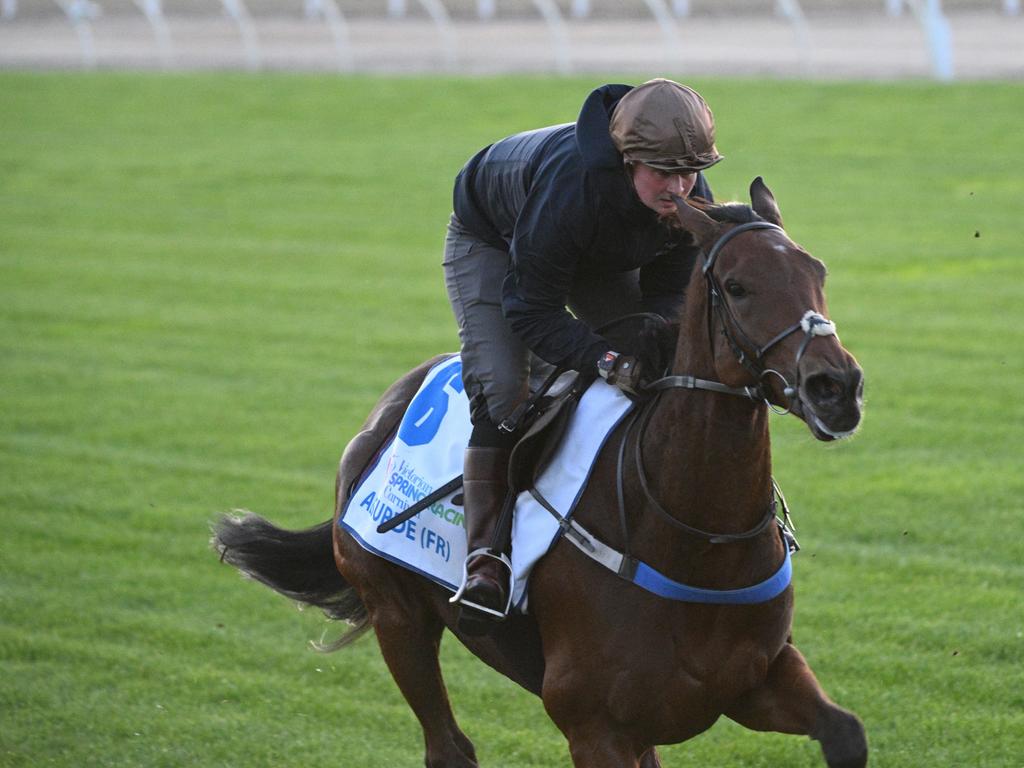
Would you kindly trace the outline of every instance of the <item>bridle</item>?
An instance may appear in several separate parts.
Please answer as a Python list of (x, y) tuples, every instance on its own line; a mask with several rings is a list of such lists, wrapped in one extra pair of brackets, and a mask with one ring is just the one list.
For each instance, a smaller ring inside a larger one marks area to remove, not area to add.
[[(799, 321), (782, 330), (763, 345), (758, 346), (744, 330), (730, 307), (714, 270), (719, 254), (727, 243), (740, 234), (756, 230), (774, 230), (785, 234), (781, 226), (765, 221), (753, 221), (740, 224), (721, 235), (704, 255), (701, 271), (708, 289), (708, 331), (709, 343), (714, 344), (713, 324), (716, 317), (737, 362), (753, 376), (756, 384), (746, 387), (734, 387), (689, 376), (666, 376), (651, 382), (645, 389), (655, 391), (673, 388), (701, 389), (746, 397), (756, 401), (762, 401), (775, 412), (781, 414), (789, 413), (799, 401), (800, 379), (799, 364), (811, 341), (817, 336), (836, 335), (836, 328), (832, 322), (814, 310), (807, 310)], [(782, 373), (765, 365), (764, 359), (770, 350), (799, 330), (805, 334), (795, 356), (796, 380), (791, 384)], [(785, 409), (779, 409), (771, 403), (764, 387), (764, 378), (772, 374), (782, 380), (784, 396), (790, 401)], [(675, 197), (676, 205), (687, 205), (682, 198)]]
[[(531, 495), (558, 520), (563, 535), (585, 555), (622, 578), (660, 596), (679, 601), (715, 604), (760, 604), (775, 598), (788, 588), (791, 578), (790, 555), (799, 550), (786, 501), (777, 483), (771, 478), (770, 499), (760, 520), (750, 529), (737, 533), (716, 533), (690, 526), (665, 510), (652, 493), (643, 460), (643, 437), (662, 394), (671, 389), (694, 389), (742, 397), (776, 411), (764, 390), (764, 377), (770, 374), (778, 376), (785, 385), (784, 394), (789, 400), (788, 413), (799, 400), (799, 364), (810, 342), (817, 336), (835, 335), (835, 325), (814, 310), (806, 311), (800, 321), (786, 328), (763, 345), (754, 344), (733, 313), (714, 272), (717, 257), (726, 244), (741, 233), (761, 229), (783, 231), (780, 226), (764, 221), (756, 221), (738, 225), (721, 235), (704, 256), (702, 271), (708, 290), (708, 342), (714, 345), (713, 324), (717, 319), (736, 359), (755, 379), (753, 386), (737, 387), (688, 375), (667, 375), (646, 385), (640, 394), (652, 394), (628, 415), (617, 450), (616, 491), (622, 550), (617, 550), (605, 544), (573, 519), (556, 511), (535, 487), (530, 490)], [(704, 540), (713, 545), (752, 540), (774, 526), (783, 543), (783, 562), (770, 577), (754, 585), (732, 590), (717, 590), (694, 587), (668, 578), (632, 555), (625, 497), (625, 475), (627, 449), (632, 437), (635, 474), (648, 508), (666, 523), (686, 534)], [(801, 330), (805, 334), (796, 354), (797, 380), (792, 386), (782, 374), (766, 366), (764, 360), (769, 351), (791, 335)], [(680, 198), (676, 198), (677, 205), (687, 204)]]
[[(788, 414), (799, 401), (799, 364), (811, 341), (817, 336), (835, 335), (835, 324), (814, 310), (807, 310), (799, 321), (789, 326), (760, 346), (751, 340), (731, 309), (714, 270), (718, 256), (726, 244), (745, 231), (772, 230), (785, 233), (781, 227), (766, 221), (753, 221), (738, 225), (721, 235), (705, 254), (701, 271), (708, 289), (708, 327), (709, 343), (714, 344), (713, 325), (716, 318), (736, 359), (756, 379), (754, 386), (736, 387), (687, 375), (668, 375), (655, 380), (646, 386), (644, 391), (656, 394), (634, 413), (624, 432), (618, 451), (617, 488), (620, 523), (628, 551), (628, 527), (626, 523), (624, 488), (625, 451), (631, 432), (636, 428), (634, 464), (641, 489), (649, 507), (673, 527), (714, 544), (748, 540), (762, 533), (776, 518), (776, 504), (781, 503), (784, 518), (780, 522), (785, 538), (791, 527), (787, 505), (778, 486), (772, 478), (772, 499), (760, 521), (752, 529), (739, 533), (714, 533), (695, 528), (684, 523), (664, 509), (651, 493), (642, 456), (642, 438), (661, 393), (670, 389), (697, 389), (747, 398), (755, 402), (762, 402), (776, 413)], [(791, 335), (802, 330), (804, 335), (795, 357), (796, 381), (791, 385), (783, 374), (765, 365), (764, 359), (768, 352)], [(764, 387), (764, 377), (773, 374), (782, 380), (789, 403), (786, 409), (780, 410), (771, 403)], [(676, 197), (677, 205), (687, 205), (682, 199)]]

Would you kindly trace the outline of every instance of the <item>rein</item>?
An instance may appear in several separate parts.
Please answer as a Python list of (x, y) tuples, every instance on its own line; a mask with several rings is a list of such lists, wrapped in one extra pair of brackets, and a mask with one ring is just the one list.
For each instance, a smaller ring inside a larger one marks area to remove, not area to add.
[(659, 398), (655, 397), (645, 403), (639, 411), (635, 411), (625, 429), (619, 448), (616, 477), (620, 524), (627, 552), (629, 548), (629, 535), (625, 517), (624, 490), (625, 460), (625, 447), (635, 427), (637, 436), (634, 442), (634, 465), (641, 489), (650, 508), (656, 512), (663, 520), (684, 533), (707, 540), (711, 544), (723, 544), (752, 539), (765, 531), (776, 517), (776, 502), (774, 498), (768, 505), (762, 518), (752, 529), (739, 533), (715, 533), (702, 530), (684, 523), (663, 508), (650, 490), (642, 453), (642, 437), (655, 410), (655, 404)]

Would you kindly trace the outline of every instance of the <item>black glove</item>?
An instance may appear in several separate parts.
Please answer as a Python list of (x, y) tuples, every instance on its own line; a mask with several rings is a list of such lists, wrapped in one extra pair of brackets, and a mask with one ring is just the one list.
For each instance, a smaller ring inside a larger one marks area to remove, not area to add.
[(600, 376), (605, 379), (608, 383), (617, 387), (627, 394), (634, 395), (638, 394), (641, 387), (641, 367), (638, 359), (632, 356), (624, 355), (609, 351), (602, 356), (597, 364), (597, 369)]

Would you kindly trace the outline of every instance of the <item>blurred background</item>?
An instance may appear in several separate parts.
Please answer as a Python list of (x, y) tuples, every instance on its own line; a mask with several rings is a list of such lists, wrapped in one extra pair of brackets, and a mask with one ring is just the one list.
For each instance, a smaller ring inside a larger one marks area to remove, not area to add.
[(1024, 76), (1024, 23), (1019, 0), (0, 0), (0, 68), (215, 69), (461, 74), (630, 72), (671, 71), (699, 75), (758, 76), (830, 79), (1018, 79)]

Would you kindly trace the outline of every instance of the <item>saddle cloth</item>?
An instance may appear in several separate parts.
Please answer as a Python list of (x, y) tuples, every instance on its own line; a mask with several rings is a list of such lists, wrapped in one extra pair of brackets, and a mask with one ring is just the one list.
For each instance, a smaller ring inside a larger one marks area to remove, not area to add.
[[(384, 534), (377, 533), (377, 527), (462, 473), (463, 454), (471, 431), (469, 403), (462, 386), (462, 360), (457, 355), (440, 362), (430, 370), (409, 406), (394, 437), (381, 450), (353, 491), (338, 522), (366, 549), (423, 576), (454, 592), (460, 587), (467, 548), (461, 490), (456, 491)], [(535, 482), (535, 489), (564, 517), (570, 517), (589, 477), (593, 463), (609, 434), (630, 409), (633, 403), (617, 389), (598, 379), (584, 394), (570, 419), (560, 446)], [(513, 604), (519, 611), (526, 611), (526, 587), (530, 570), (559, 537), (559, 522), (525, 490), (517, 497), (513, 520), (511, 557), (514, 577)]]

